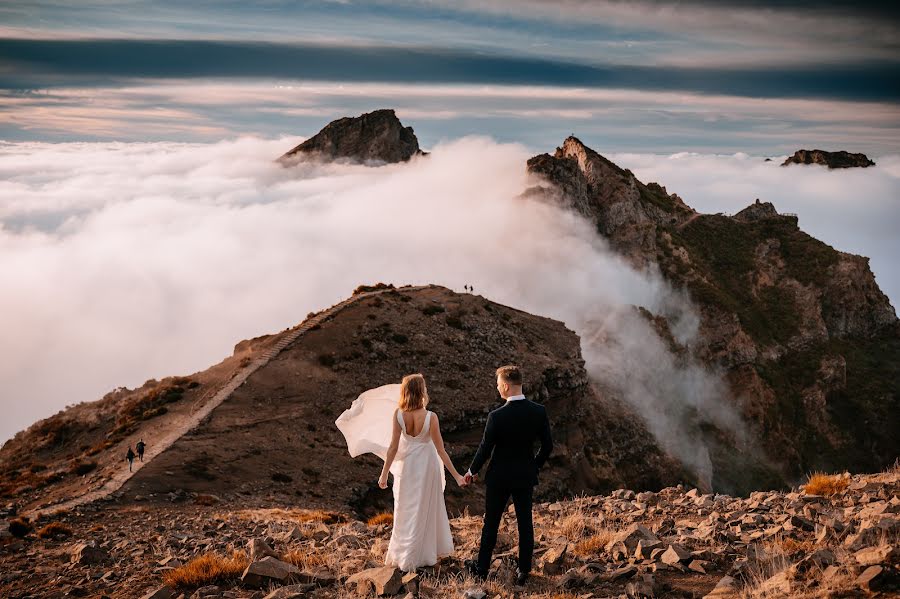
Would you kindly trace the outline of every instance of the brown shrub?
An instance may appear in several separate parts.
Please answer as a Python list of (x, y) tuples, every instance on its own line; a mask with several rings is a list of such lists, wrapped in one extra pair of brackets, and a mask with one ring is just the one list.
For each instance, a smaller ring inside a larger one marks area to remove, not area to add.
[(178, 588), (186, 587), (191, 588), (237, 580), (249, 564), (249, 558), (243, 552), (235, 552), (229, 557), (223, 557), (214, 553), (205, 554), (191, 560), (182, 566), (166, 572), (163, 577), (164, 584)]
[(383, 524), (393, 524), (393, 515), (390, 513), (380, 513), (368, 519), (367, 524), (370, 526), (377, 526)]
[(18, 538), (23, 538), (34, 529), (31, 524), (25, 517), (21, 517), (11, 520), (9, 523), (9, 532), (14, 536)]
[(807, 494), (829, 496), (841, 493), (849, 486), (849, 476), (845, 475), (830, 475), (822, 473), (813, 473), (809, 478), (807, 484), (803, 486), (804, 490)]
[(43, 539), (52, 538), (57, 535), (70, 536), (73, 534), (73, 530), (66, 525), (58, 522), (53, 522), (44, 526), (37, 532), (37, 536)]
[(363, 293), (385, 289), (393, 289), (396, 287), (392, 284), (386, 284), (382, 282), (379, 282), (374, 285), (360, 285), (353, 291), (352, 295), (357, 295)]

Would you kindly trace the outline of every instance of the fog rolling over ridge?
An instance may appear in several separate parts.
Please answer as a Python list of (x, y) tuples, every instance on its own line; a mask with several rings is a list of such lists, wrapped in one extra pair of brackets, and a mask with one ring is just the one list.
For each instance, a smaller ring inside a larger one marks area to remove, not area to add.
[[(297, 138), (263, 139), (249, 137), (209, 144), (143, 143), (6, 144), (0, 147), (0, 286), (0, 311), (6, 342), (0, 348), (0, 400), (7, 416), (0, 427), (0, 440), (73, 402), (97, 399), (117, 385), (135, 387), (147, 379), (202, 370), (230, 353), (235, 342), (292, 326), (312, 312), (342, 300), (359, 284), (381, 281), (402, 285), (436, 283), (460, 290), (465, 283), (492, 300), (562, 320), (580, 335), (589, 372), (635, 407), (664, 446), (708, 482), (712, 469), (706, 447), (689, 422), (698, 414), (740, 437), (744, 428), (723, 397), (726, 387), (717, 374), (687, 360), (676, 360), (633, 304), (668, 317), (678, 341), (688, 346), (696, 333), (697, 316), (687, 297), (652, 272), (637, 272), (609, 250), (585, 220), (548, 203), (519, 196), (533, 183), (523, 168), (531, 150), (474, 136), (437, 145), (426, 159), (374, 168), (359, 165), (303, 163), (287, 170), (273, 160), (298, 142)], [(781, 189), (787, 170), (766, 162), (765, 178), (752, 168), (754, 181), (734, 180), (734, 190), (716, 182), (726, 196)], [(877, 206), (876, 217), (900, 188), (897, 168), (874, 171), (873, 196), (855, 200)], [(838, 214), (841, 195), (855, 197), (839, 178), (822, 170), (804, 176), (832, 178), (812, 190)], [(671, 157), (628, 155), (648, 171), (668, 167)], [(721, 163), (734, 177), (733, 157), (701, 157), (713, 171)], [(659, 180), (692, 204), (691, 187)], [(697, 176), (697, 189), (711, 186), (709, 169)], [(889, 276), (886, 292), (896, 298)], [(873, 256), (876, 275), (885, 280)]]

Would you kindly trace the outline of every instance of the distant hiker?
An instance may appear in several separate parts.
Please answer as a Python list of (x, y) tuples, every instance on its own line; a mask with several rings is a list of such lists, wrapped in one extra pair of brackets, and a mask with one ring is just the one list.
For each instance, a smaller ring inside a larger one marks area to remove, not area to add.
[(132, 446), (129, 446), (128, 451), (126, 455), (126, 460), (128, 461), (129, 465), (129, 469), (130, 473), (132, 471), (132, 467), (135, 456), (135, 454), (131, 447)]
[(464, 284), (464, 288), (468, 293), (469, 289), (469, 288), (467, 284), (465, 286)]
[(143, 457), (145, 450), (146, 445), (141, 438), (138, 443), (136, 445), (137, 454), (140, 461), (143, 462)]

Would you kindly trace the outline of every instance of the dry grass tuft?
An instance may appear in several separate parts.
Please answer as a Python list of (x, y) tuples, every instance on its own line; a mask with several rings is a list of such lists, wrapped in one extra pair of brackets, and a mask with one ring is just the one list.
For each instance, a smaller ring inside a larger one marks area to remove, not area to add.
[(37, 532), (37, 536), (43, 539), (52, 538), (58, 535), (70, 536), (73, 534), (73, 530), (69, 527), (59, 522), (53, 522), (44, 526)]
[(594, 533), (575, 543), (574, 548), (575, 553), (583, 557), (592, 557), (598, 555), (603, 549), (612, 539), (614, 535), (614, 531), (607, 529), (602, 529), (594, 532)]
[(829, 496), (841, 493), (849, 486), (849, 476), (847, 473), (843, 474), (830, 475), (818, 472), (810, 475), (808, 482), (803, 488), (807, 494)]
[(561, 534), (567, 538), (571, 543), (577, 543), (588, 538), (594, 534), (595, 530), (591, 516), (585, 513), (583, 506), (576, 504), (575, 510), (568, 514), (559, 521), (558, 525), (554, 527), (556, 534)]
[(325, 510), (302, 510), (292, 518), (299, 522), (320, 522), (326, 524), (333, 524), (347, 522), (347, 517), (343, 514), (337, 512)]
[(164, 573), (163, 579), (164, 583), (175, 588), (188, 587), (193, 588), (238, 579), (249, 564), (249, 560), (244, 552), (234, 552), (231, 557), (223, 557), (215, 553), (206, 554), (190, 560), (187, 564)]
[(792, 538), (779, 536), (774, 539), (774, 544), (778, 546), (782, 552), (788, 555), (793, 555), (799, 553), (809, 554), (812, 553), (818, 549), (817, 543), (813, 540), (807, 540), (799, 541)]
[(298, 548), (290, 551), (283, 556), (283, 561), (293, 564), (302, 570), (310, 570), (328, 564), (330, 556), (326, 553), (319, 552), (308, 548)]
[(377, 526), (383, 524), (393, 524), (393, 515), (389, 513), (380, 513), (368, 519), (367, 524), (370, 526)]

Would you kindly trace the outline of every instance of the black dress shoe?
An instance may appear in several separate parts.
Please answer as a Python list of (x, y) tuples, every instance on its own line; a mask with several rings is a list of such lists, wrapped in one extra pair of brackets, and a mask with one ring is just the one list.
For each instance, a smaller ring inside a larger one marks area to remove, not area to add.
[(466, 570), (474, 577), (480, 580), (486, 580), (486, 573), (482, 573), (478, 567), (477, 561), (470, 559), (466, 559), (464, 563)]
[(523, 572), (517, 568), (516, 571), (516, 585), (520, 586), (524, 585), (527, 581), (529, 576), (529, 572)]

